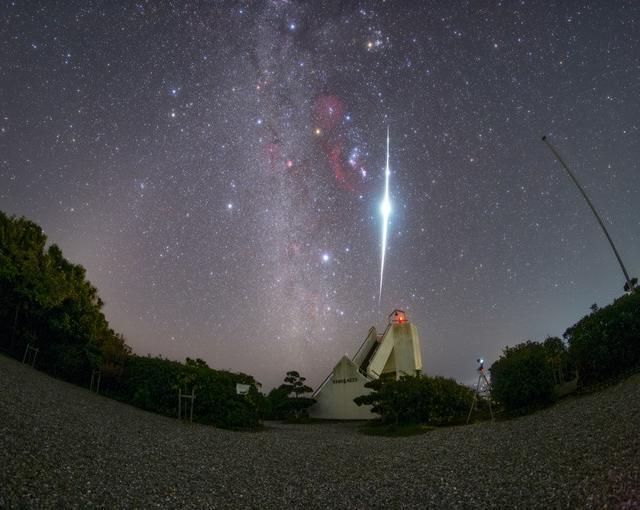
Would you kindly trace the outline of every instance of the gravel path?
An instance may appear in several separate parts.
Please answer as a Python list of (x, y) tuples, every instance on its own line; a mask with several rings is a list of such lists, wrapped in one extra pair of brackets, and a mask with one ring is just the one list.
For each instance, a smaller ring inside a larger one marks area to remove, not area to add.
[(640, 508), (640, 374), (594, 395), (563, 402), (541, 413), (506, 422), (436, 430), (425, 435), (405, 438), (377, 438), (360, 435), (353, 424), (330, 424), (299, 426), (278, 425), (259, 433), (238, 433), (197, 425), (190, 425), (130, 407), (57, 380), (0, 355), (0, 508), (287, 508), (403, 508)]

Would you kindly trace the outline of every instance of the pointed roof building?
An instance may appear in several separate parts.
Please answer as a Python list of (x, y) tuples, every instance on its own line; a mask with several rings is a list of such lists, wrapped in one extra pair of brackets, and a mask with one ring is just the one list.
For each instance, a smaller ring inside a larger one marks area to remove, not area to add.
[(422, 365), (419, 336), (416, 326), (409, 322), (404, 311), (395, 309), (389, 316), (389, 322), (383, 335), (378, 336), (375, 327), (371, 328), (365, 340), (351, 360), (345, 354), (312, 396), (317, 400), (310, 410), (311, 417), (326, 419), (371, 419), (375, 417), (371, 412), (370, 406), (357, 406), (352, 400), (358, 396), (369, 393), (370, 389), (363, 387), (366, 383), (386, 374), (393, 374), (397, 379), (403, 375), (413, 375), (422, 371)]

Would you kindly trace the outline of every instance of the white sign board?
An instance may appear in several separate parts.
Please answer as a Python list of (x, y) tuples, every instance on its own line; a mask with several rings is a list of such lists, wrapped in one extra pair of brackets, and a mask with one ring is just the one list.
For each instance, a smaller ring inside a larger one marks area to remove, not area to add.
[(239, 395), (247, 395), (250, 389), (250, 385), (237, 383), (236, 386), (236, 393)]

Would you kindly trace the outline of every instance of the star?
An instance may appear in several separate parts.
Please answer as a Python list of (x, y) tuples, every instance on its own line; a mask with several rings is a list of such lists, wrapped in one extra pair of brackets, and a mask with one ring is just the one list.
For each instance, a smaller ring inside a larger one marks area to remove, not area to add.
[[(465, 381), (478, 351), (490, 362), (508, 345), (547, 334), (559, 335), (585, 313), (586, 296), (604, 306), (623, 292), (616, 262), (573, 190), (535, 134), (546, 132), (566, 156), (606, 222), (632, 277), (640, 273), (636, 198), (639, 194), (635, 70), (640, 3), (608, 1), (606, 9), (526, 1), (488, 14), (476, 4), (425, 2), (410, 10), (395, 2), (373, 2), (364, 7), (343, 1), (334, 10), (322, 2), (242, 2), (213, 12), (202, 3), (167, 2), (158, 10), (138, 1), (100, 10), (90, 1), (78, 12), (76, 2), (61, 2), (45, 12), (33, 2), (10, 2), (1, 35), (0, 82), (11, 94), (0, 114), (0, 211), (41, 223), (51, 243), (64, 247), (65, 257), (81, 266), (107, 305), (103, 310), (111, 328), (127, 337), (137, 353), (151, 352), (178, 359), (201, 356), (213, 367), (251, 372), (268, 389), (279, 385), (286, 369), (298, 369), (314, 387), (335, 363), (331, 353), (356, 350), (370, 326), (383, 327), (392, 308), (416, 304), (409, 316), (421, 331), (434, 373)], [(384, 199), (386, 125), (394, 136), (388, 199)], [(382, 302), (378, 310), (382, 247), (382, 221), (389, 219)], [(540, 314), (553, 310), (541, 329)]]

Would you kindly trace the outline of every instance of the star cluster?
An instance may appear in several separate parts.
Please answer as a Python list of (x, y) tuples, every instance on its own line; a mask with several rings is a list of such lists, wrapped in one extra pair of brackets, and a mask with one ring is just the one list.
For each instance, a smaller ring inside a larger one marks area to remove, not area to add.
[[(505, 345), (561, 333), (596, 301), (603, 305), (621, 293), (624, 281), (612, 253), (588, 209), (539, 137), (546, 133), (566, 157), (603, 216), (633, 277), (640, 273), (640, 130), (640, 5), (630, 0), (613, 3), (485, 2), (111, 2), (91, 1), (15, 2), (3, 7), (0, 33), (0, 210), (36, 220), (71, 260), (84, 265), (106, 303), (105, 314), (137, 352), (206, 359), (211, 366), (250, 372), (269, 387), (296, 368), (316, 386), (342, 353), (354, 353), (371, 325), (384, 327), (386, 314), (398, 306), (421, 330), (425, 371), (469, 380), (478, 354), (493, 360)], [(378, 312), (380, 229), (387, 125), (391, 134), (391, 195), (394, 205), (390, 220), (383, 300)]]

